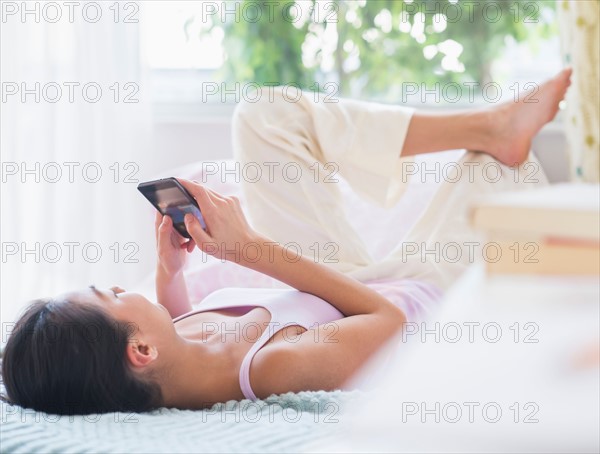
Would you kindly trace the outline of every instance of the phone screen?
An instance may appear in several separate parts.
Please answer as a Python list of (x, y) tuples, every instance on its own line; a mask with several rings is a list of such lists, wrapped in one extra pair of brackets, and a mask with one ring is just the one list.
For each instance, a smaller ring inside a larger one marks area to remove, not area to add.
[(185, 214), (190, 213), (194, 215), (199, 221), (203, 229), (206, 229), (206, 225), (200, 210), (192, 196), (173, 178), (142, 183), (137, 187), (142, 193), (158, 210), (161, 214), (170, 216), (173, 221), (174, 227), (181, 235), (187, 238), (191, 238), (185, 227), (184, 220)]

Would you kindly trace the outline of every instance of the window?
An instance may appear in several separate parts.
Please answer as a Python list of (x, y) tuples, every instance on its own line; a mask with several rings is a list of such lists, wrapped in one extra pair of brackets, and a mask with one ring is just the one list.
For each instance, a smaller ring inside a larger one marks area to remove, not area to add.
[(470, 103), (496, 102), (510, 98), (561, 68), (555, 1), (453, 0), (283, 1), (176, 2), (145, 2), (142, 32), (147, 62), (151, 68), (155, 103), (166, 104), (222, 105), (234, 103), (256, 85), (282, 84), (325, 93), (333, 97), (346, 96), (385, 102), (455, 106)]

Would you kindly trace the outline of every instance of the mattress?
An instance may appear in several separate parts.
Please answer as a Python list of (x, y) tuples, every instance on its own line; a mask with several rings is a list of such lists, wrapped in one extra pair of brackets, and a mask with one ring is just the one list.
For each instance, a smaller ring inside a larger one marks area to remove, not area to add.
[(95, 453), (99, 452), (110, 453), (168, 453), (208, 452), (212, 453), (249, 452), (274, 453), (318, 451), (320, 446), (328, 444), (340, 434), (345, 406), (363, 394), (359, 391), (338, 391), (330, 392), (311, 392), (288, 393), (258, 401), (242, 400), (216, 404), (210, 409), (199, 411), (171, 409), (164, 408), (148, 413), (109, 413), (100, 415), (72, 416), (51, 415), (1, 403), (0, 452), (5, 453)]

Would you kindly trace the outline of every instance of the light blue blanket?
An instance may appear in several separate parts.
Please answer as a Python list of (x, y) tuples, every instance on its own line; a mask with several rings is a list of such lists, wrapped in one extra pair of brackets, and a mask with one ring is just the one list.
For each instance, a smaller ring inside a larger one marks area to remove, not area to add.
[(247, 400), (216, 404), (209, 410), (197, 411), (169, 409), (163, 408), (154, 412), (139, 414), (116, 413), (84, 416), (59, 416), (36, 412), (1, 402), (0, 453), (67, 453), (118, 452), (122, 453), (189, 452), (271, 452), (275, 453), (313, 451), (340, 435), (345, 404), (365, 394), (359, 391), (345, 392), (340, 391), (328, 392), (320, 391), (283, 394), (254, 402)]

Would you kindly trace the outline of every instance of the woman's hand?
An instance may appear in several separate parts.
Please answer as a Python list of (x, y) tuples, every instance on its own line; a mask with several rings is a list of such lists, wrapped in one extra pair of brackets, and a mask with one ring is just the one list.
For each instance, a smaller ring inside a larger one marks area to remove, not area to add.
[(190, 214), (185, 215), (185, 226), (199, 248), (204, 252), (217, 258), (233, 261), (239, 263), (244, 260), (245, 246), (251, 243), (260, 241), (261, 237), (249, 225), (241, 208), (239, 199), (234, 196), (223, 196), (195, 182), (177, 179), (196, 200), (206, 223), (207, 231), (203, 230), (198, 220)]
[(155, 228), (159, 266), (168, 276), (173, 276), (180, 272), (185, 264), (187, 259), (186, 254), (194, 250), (195, 246), (194, 240), (188, 240), (184, 238), (174, 229), (172, 219), (168, 216), (164, 216), (157, 212), (155, 223)]

